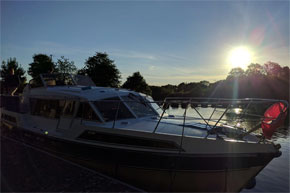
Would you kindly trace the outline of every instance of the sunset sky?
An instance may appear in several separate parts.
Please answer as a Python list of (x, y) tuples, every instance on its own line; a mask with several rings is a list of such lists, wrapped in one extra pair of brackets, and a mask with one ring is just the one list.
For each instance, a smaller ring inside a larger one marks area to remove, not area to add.
[(246, 48), (250, 55), (250, 62), (263, 64), (269, 61), (277, 62), (282, 66), (290, 66), (289, 51), (289, 1), (193, 1), (160, 1), (156, 2), (148, 1), (131, 2), (127, 1), (23, 1), (1, 1), (1, 61), (14, 56), (26, 71), (32, 60), (32, 56), (37, 53), (52, 54), (55, 61), (62, 56), (74, 61), (78, 68), (82, 68), (86, 59), (98, 52), (107, 52), (110, 58), (114, 60), (117, 67), (121, 72), (123, 81), (135, 71), (140, 71), (150, 85), (178, 84), (182, 82), (194, 82), (204, 80), (212, 82), (226, 78), (227, 74), (233, 66), (230, 58), (234, 50), (241, 47)]

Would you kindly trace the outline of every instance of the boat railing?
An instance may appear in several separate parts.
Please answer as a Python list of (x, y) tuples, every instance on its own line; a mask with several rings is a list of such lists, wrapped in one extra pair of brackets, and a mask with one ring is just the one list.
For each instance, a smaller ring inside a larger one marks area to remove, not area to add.
[[(182, 139), (183, 137), (185, 128), (197, 123), (203, 125), (202, 129), (207, 130), (206, 139), (210, 134), (214, 134), (218, 137), (217, 129), (221, 127), (233, 127), (231, 128), (247, 131), (257, 126), (255, 125), (260, 124), (265, 118), (264, 112), (272, 105), (276, 103), (283, 103), (285, 109), (288, 109), (288, 102), (284, 100), (260, 99), (251, 98), (241, 99), (206, 98), (193, 98), (187, 97), (183, 98), (177, 97), (169, 97), (162, 101), (144, 100), (138, 100), (134, 101), (132, 100), (128, 101), (124, 99), (112, 100), (97, 100), (110, 103), (115, 103), (115, 105), (111, 106), (109, 110), (113, 110), (115, 114), (111, 116), (112, 128), (116, 128), (116, 122), (118, 119), (119, 113), (122, 113), (121, 105), (124, 103), (132, 114), (135, 114), (133, 109), (129, 107), (127, 103), (139, 103), (143, 105), (146, 105), (156, 112), (154, 115), (149, 115), (157, 119), (156, 124), (152, 130), (155, 134), (161, 122), (165, 120), (167, 122), (172, 120), (173, 121), (178, 122), (178, 125), (182, 126)], [(1, 95), (1, 106), (8, 110), (19, 112), (22, 111), (19, 104), (20, 100), (19, 96), (7, 96)], [(178, 114), (170, 114), (174, 107), (181, 107)], [(209, 108), (205, 114), (201, 111), (205, 108)], [(102, 117), (99, 111), (98, 117)], [(96, 102), (96, 100), (90, 102)], [(81, 102), (81, 100), (77, 102)]]
[[(158, 104), (156, 111), (159, 111), (159, 115), (156, 116), (158, 120), (152, 132), (156, 133), (160, 124), (164, 120), (176, 120), (182, 122), (178, 125), (182, 126), (182, 133), (181, 137), (183, 138), (184, 133), (184, 129), (190, 125), (189, 121), (195, 121), (204, 125), (203, 129), (207, 130), (206, 139), (210, 134), (214, 134), (218, 137), (217, 127), (226, 126), (245, 131), (250, 130), (258, 124), (261, 124), (262, 120), (265, 119), (264, 114), (265, 110), (275, 103), (283, 103), (285, 108), (288, 109), (288, 102), (283, 100), (261, 99), (250, 98), (242, 99), (234, 99), (212, 98), (189, 98), (171, 97), (161, 101), (150, 101), (146, 100), (142, 101), (110, 100), (99, 100), (101, 101), (110, 103), (115, 102), (116, 104), (115, 108), (116, 108), (114, 119), (112, 123), (112, 128), (115, 128), (116, 123), (120, 109), (121, 102), (125, 103), (130, 102), (141, 103), (153, 107), (152, 104)], [(183, 113), (178, 115), (171, 115), (166, 112), (177, 106), (181, 106)], [(208, 112), (206, 116), (201, 112), (201, 108), (207, 108), (211, 108)], [(237, 110), (241, 110), (237, 113), (232, 110)], [(245, 123), (250, 123), (246, 128)]]
[[(229, 125), (228, 118), (224, 118), (227, 113), (232, 109), (242, 109), (241, 113), (234, 113), (235, 115), (234, 120), (230, 120), (233, 123), (229, 126), (233, 126), (235, 128), (239, 128), (242, 122), (254, 122), (261, 123), (262, 120), (265, 119), (264, 112), (267, 108), (275, 103), (283, 103), (286, 111), (288, 108), (288, 102), (284, 100), (266, 99), (249, 98), (243, 99), (235, 99), (213, 98), (204, 98), (182, 97), (168, 97), (161, 103), (163, 110), (154, 131), (155, 133), (159, 124), (164, 117), (164, 115), (169, 106), (175, 105), (177, 104), (184, 108), (183, 119), (183, 129), (185, 125), (185, 120), (188, 120), (187, 111), (189, 107), (193, 109), (199, 117), (192, 117), (193, 119), (198, 120), (202, 120), (206, 126), (205, 128), (208, 130), (208, 134), (206, 137), (211, 133), (216, 133), (215, 131), (218, 126), (224, 124)], [(212, 111), (207, 118), (200, 113), (199, 108), (206, 108), (211, 106)], [(221, 113), (218, 118), (213, 118), (216, 111)], [(261, 111), (257, 110), (257, 108), (261, 108)], [(252, 107), (255, 109), (253, 113)], [(222, 108), (224, 110), (218, 110)], [(214, 124), (210, 124), (211, 121)]]

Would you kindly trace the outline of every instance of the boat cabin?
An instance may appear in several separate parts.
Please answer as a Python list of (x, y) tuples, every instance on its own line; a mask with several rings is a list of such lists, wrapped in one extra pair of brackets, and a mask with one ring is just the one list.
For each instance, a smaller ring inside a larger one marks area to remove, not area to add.
[[(116, 88), (96, 87), (90, 78), (86, 76), (65, 74), (40, 74), (40, 80), (31, 80), (28, 86), (23, 93), (24, 100), (29, 106), (29, 111), (31, 115), (53, 119), (59, 119), (62, 117), (71, 117), (80, 118), (84, 120), (93, 121), (99, 123), (111, 122), (113, 121), (127, 119), (133, 119), (151, 116), (158, 116), (159, 114), (151, 104), (152, 98), (148, 96), (131, 91)], [(154, 102), (155, 107), (159, 107)]]

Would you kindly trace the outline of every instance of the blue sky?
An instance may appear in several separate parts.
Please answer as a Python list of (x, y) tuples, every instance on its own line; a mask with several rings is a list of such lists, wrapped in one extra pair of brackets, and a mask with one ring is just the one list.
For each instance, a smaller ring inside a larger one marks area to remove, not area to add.
[(14, 56), (26, 70), (32, 61), (32, 56), (37, 53), (52, 54), (54, 60), (64, 56), (74, 61), (78, 68), (82, 68), (86, 59), (98, 52), (107, 52), (122, 74), (123, 81), (135, 71), (140, 71), (150, 85), (178, 84), (182, 82), (191, 82), (205, 80), (212, 82), (225, 78), (231, 68), (227, 60), (229, 52), (236, 47), (245, 46), (251, 49), (253, 53), (252, 62), (263, 64), (268, 61), (278, 62), (281, 66), (290, 66), (289, 61), (289, 1), (158, 1), (140, 1), (136, 2), (130, 1), (1, 1), (1, 61)]

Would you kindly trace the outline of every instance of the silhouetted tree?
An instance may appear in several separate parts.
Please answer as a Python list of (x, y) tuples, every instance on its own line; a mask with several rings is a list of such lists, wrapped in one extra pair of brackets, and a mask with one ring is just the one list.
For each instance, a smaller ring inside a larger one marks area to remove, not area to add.
[(288, 80), (289, 83), (290, 74), (290, 70), (288, 66), (285, 66), (284, 68), (283, 66), (280, 76), (282, 79)]
[[(1, 70), (1, 92), (2, 94), (5, 88), (7, 90), (10, 86), (23, 87), (26, 81), (25, 72), (23, 68), (19, 64), (16, 60), (16, 58), (10, 58), (6, 61), (8, 62), (2, 61)], [(16, 85), (11, 85), (14, 84)]]
[(264, 66), (265, 71), (267, 74), (268, 75), (273, 77), (274, 76), (278, 77), (282, 71), (282, 67), (277, 63), (273, 62), (268, 61), (270, 62), (265, 63)]
[(204, 80), (199, 82), (202, 86), (207, 87), (211, 84), (209, 83), (211, 82)]
[(56, 68), (58, 72), (63, 73), (68, 73), (72, 74), (76, 72), (77, 70), (76, 66), (75, 66), (73, 61), (69, 61), (69, 59), (68, 59), (63, 56), (61, 56), (61, 58), (57, 60), (56, 64)]
[(86, 75), (86, 69), (82, 68), (84, 69), (81, 69), (77, 70), (77, 74), (82, 75)]
[(245, 73), (247, 76), (251, 76), (264, 75), (266, 74), (265, 69), (261, 65), (256, 63), (256, 64), (253, 63), (251, 64), (247, 67), (247, 69)]
[(289, 100), (289, 80), (290, 70), (288, 66), (282, 68), (279, 64), (271, 62), (272, 63), (266, 63), (269, 65), (251, 64), (245, 73), (242, 68), (237, 68), (231, 69), (228, 76), (226, 80), (222, 80), (212, 83), (206, 84), (202, 81), (198, 83), (197, 82), (187, 83), (180, 83), (178, 86), (170, 85), (170, 87), (164, 86), (151, 86), (152, 92), (152, 97), (156, 100), (162, 100), (166, 97), (170, 96), (179, 97), (201, 97), (234, 98), (261, 98), (278, 99)]
[(127, 78), (126, 82), (121, 86), (124, 88), (136, 91), (136, 92), (140, 92), (151, 96), (152, 92), (149, 86), (146, 82), (142, 75), (141, 76), (140, 72), (136, 72), (131, 76), (127, 77)]
[(181, 82), (183, 83), (180, 83), (177, 87), (177, 92), (180, 94), (182, 94), (187, 91), (187, 83)]
[(53, 61), (52, 62), (52, 58), (44, 54), (37, 54), (33, 56), (33, 62), (29, 64), (28, 74), (32, 76), (35, 80), (37, 80), (39, 79), (39, 75), (43, 73), (51, 73), (55, 71), (56, 71), (56, 67)]
[(89, 57), (85, 63), (85, 67), (82, 69), (78, 71), (78, 74), (86, 75), (90, 76), (96, 85), (96, 86), (113, 87), (118, 87), (120, 83), (120, 80), (121, 76), (119, 71), (116, 67), (113, 60), (109, 59), (108, 54), (104, 53), (97, 52), (95, 56)]
[(173, 85), (168, 85), (170, 84), (163, 86), (150, 86), (150, 88), (152, 91), (152, 98), (155, 100), (162, 100), (167, 97), (173, 95), (171, 94), (177, 93), (177, 86)]
[(240, 77), (243, 77), (245, 74), (245, 72), (242, 68), (238, 67), (236, 68), (231, 69), (231, 70), (228, 75), (227, 78), (228, 79)]

